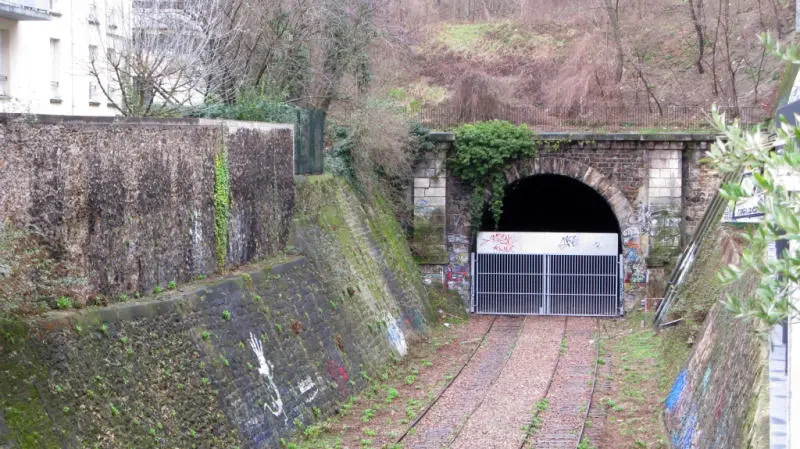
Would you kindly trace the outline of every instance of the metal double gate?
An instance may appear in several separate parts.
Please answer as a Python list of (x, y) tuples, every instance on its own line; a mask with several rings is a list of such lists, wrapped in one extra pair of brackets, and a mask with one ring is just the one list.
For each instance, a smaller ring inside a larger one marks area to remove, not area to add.
[[(621, 312), (621, 287), (622, 263), (614, 240), (613, 254), (568, 254), (582, 251), (579, 247), (563, 248), (549, 246), (552, 248), (524, 248), (529, 245), (521, 244), (522, 248), (514, 248), (513, 244), (504, 243), (500, 252), (491, 250), (499, 246), (481, 246), (479, 239), (478, 252), (472, 255), (472, 277), (471, 308), (473, 312), (486, 314), (603, 316), (618, 316)], [(550, 253), (538, 254), (523, 253), (527, 250), (544, 250)], [(611, 252), (607, 247), (605, 251), (597, 251), (598, 246), (588, 253)], [(501, 233), (507, 237), (502, 242), (514, 242), (506, 236), (512, 233)], [(562, 252), (567, 254), (551, 254), (555, 252)], [(529, 239), (537, 236), (524, 236)]]

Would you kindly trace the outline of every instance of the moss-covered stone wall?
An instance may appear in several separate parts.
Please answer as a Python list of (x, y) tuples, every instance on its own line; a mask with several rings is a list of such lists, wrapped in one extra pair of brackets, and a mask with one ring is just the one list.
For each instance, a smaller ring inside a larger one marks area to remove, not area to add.
[(274, 448), (299, 427), (333, 412), (337, 404), (358, 391), (378, 368), (394, 357), (405, 355), (408, 343), (423, 331), (429, 318), (425, 291), (403, 233), (382, 198), (359, 198), (340, 180), (324, 176), (308, 178), (298, 184), (296, 209), (289, 246), (279, 255), (223, 279), (202, 281), (137, 302), (77, 311), (54, 312), (32, 320), (0, 322), (0, 448)]
[[(28, 235), (13, 241), (0, 235), (0, 259), (13, 259), (30, 250), (39, 252), (35, 262), (47, 261), (53, 268), (47, 275), (60, 287), (25, 297), (26, 290), (7, 285), (0, 287), (0, 312), (27, 314), (56, 307), (55, 301), (63, 295), (75, 306), (112, 303), (122, 295), (131, 297), (214, 272), (277, 253), (287, 238), (294, 199), (292, 125), (197, 120), (151, 121), (124, 120), (111, 122), (49, 117), (33, 119), (2, 115), (0, 119), (0, 139), (3, 143), (0, 164), (0, 233), (22, 231)], [(41, 286), (42, 272), (29, 273), (30, 259), (14, 266), (13, 261), (0, 261), (23, 284), (26, 277)]]

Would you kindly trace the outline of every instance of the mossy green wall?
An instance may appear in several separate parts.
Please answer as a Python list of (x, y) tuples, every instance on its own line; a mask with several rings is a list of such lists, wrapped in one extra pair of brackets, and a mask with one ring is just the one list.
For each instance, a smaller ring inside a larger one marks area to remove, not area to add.
[(427, 297), (404, 236), (387, 204), (380, 197), (359, 198), (339, 179), (323, 176), (299, 181), (291, 242), (283, 254), (223, 279), (204, 281), (136, 303), (125, 303), (105, 308), (53, 313), (31, 321), (5, 321), (0, 324), (0, 447), (4, 448), (273, 448), (297, 427), (331, 413), (339, 402), (360, 390), (366, 378), (392, 358), (402, 356), (408, 344), (426, 328), (428, 308)]

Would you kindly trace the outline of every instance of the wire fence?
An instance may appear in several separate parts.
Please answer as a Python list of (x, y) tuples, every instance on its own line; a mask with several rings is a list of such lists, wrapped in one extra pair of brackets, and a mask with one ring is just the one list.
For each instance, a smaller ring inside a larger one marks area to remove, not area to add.
[[(590, 108), (564, 108), (526, 107), (500, 105), (493, 107), (470, 108), (445, 105), (428, 107), (412, 112), (406, 112), (410, 120), (417, 122), (428, 128), (440, 130), (448, 130), (463, 124), (496, 119), (508, 121), (515, 124), (526, 124), (537, 131), (554, 131), (600, 130), (617, 131), (628, 129), (673, 129), (678, 130), (712, 128), (710, 106), (664, 106), (660, 108), (636, 107), (625, 107), (594, 105)], [(754, 125), (760, 123), (770, 115), (761, 107), (731, 107), (723, 106), (718, 108), (729, 119), (738, 119), (742, 125)]]

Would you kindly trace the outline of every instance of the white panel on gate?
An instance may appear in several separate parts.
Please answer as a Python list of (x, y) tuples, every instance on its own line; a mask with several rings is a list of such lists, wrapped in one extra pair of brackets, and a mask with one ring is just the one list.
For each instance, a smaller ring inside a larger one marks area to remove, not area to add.
[(536, 254), (601, 256), (618, 254), (618, 234), (610, 233), (559, 233), (537, 232), (479, 232), (477, 239), (477, 253), (490, 254)]

